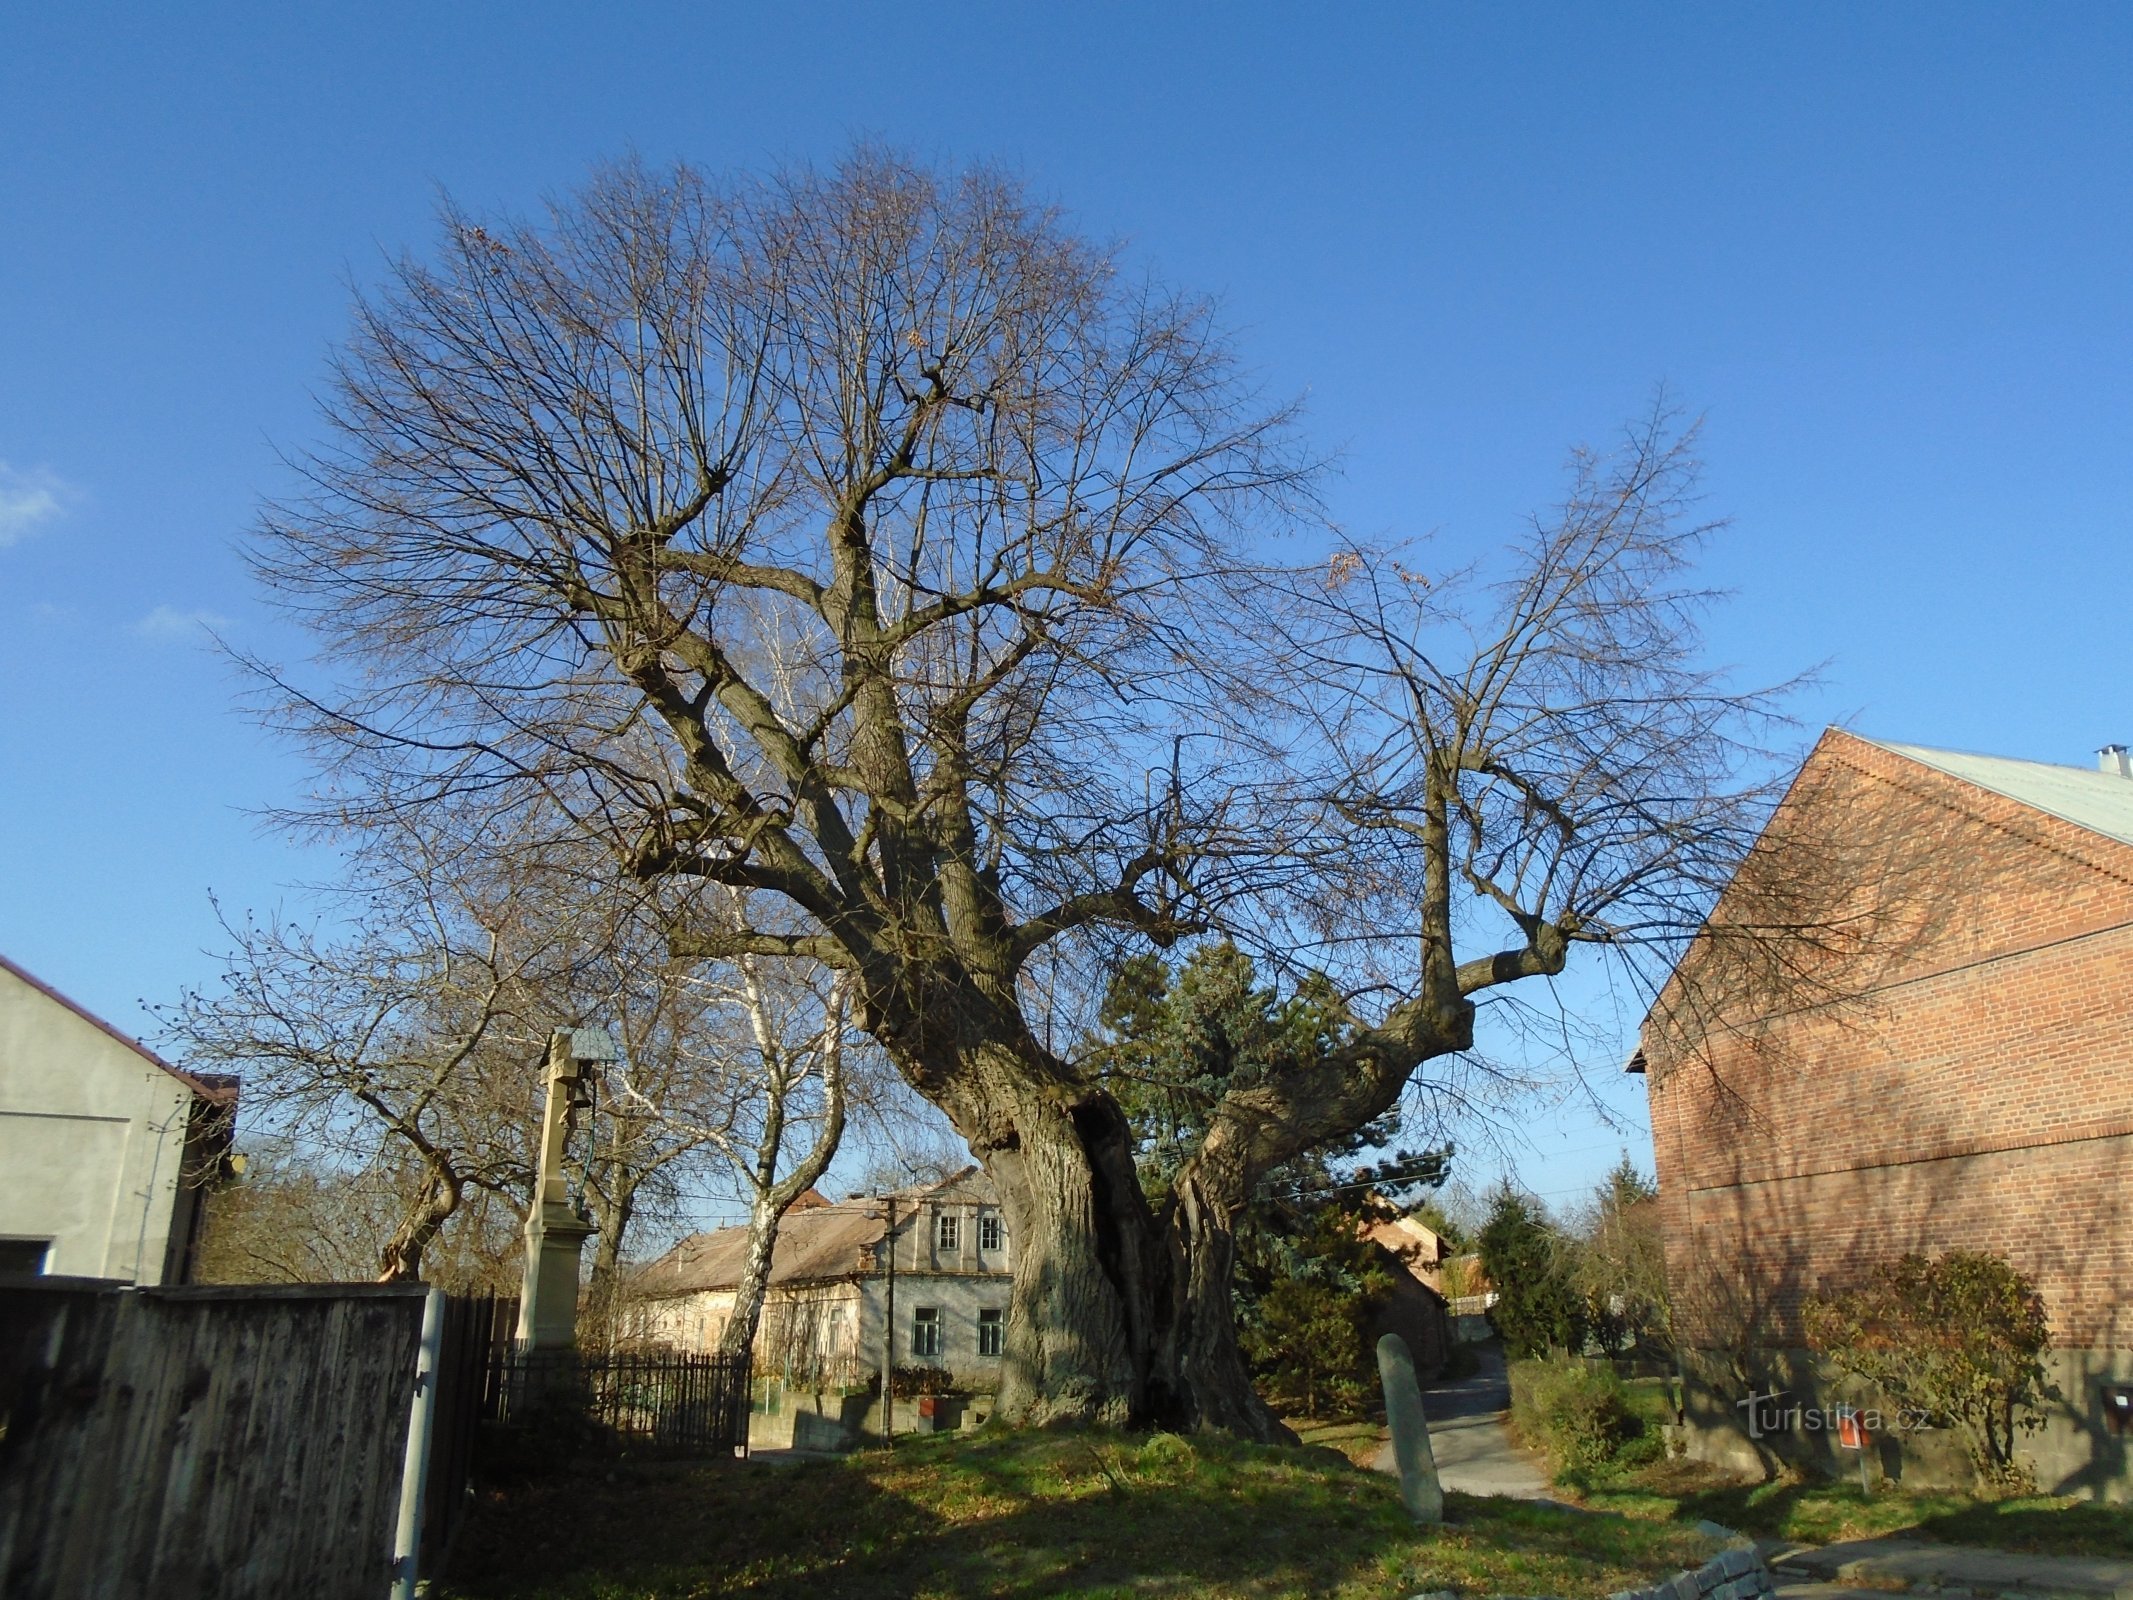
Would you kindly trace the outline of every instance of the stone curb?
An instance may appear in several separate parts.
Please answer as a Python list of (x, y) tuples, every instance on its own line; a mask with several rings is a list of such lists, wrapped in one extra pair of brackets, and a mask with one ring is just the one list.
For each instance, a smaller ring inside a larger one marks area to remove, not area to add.
[(1894, 1593), (1913, 1592), (1958, 1596), (2007, 1597), (2011, 1600), (2133, 1600), (2133, 1562), (2100, 1558), (2042, 1556), (1905, 1540), (1860, 1540), (1821, 1548), (1805, 1547), (1787, 1550), (1773, 1561), (1774, 1570), (1783, 1577), (1853, 1584)]
[(1685, 1571), (1669, 1581), (1652, 1587), (1618, 1592), (1609, 1600), (1771, 1600), (1775, 1595), (1773, 1576), (1752, 1547), (1736, 1545), (1694, 1571)]
[[(1737, 1544), (1695, 1571), (1685, 1571), (1655, 1586), (1616, 1592), (1609, 1600), (1774, 1600), (1776, 1593), (1771, 1573), (1751, 1545)], [(1455, 1591), (1444, 1590), (1415, 1594), (1409, 1600), (1461, 1600)], [(1728, 1538), (1739, 1538), (1728, 1530), (1717, 1530)], [(1515, 1600), (1515, 1596), (1496, 1596), (1492, 1600)]]

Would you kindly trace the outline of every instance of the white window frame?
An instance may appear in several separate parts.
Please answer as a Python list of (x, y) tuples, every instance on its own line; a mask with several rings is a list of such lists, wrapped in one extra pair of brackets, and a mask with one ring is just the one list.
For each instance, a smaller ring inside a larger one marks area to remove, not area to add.
[(1001, 1217), (996, 1213), (983, 1213), (979, 1219), (978, 1245), (981, 1253), (996, 1253), (1004, 1249), (1004, 1227)]
[(936, 1250), (947, 1253), (960, 1253), (961, 1219), (957, 1213), (944, 1211), (935, 1217)]
[(931, 1306), (914, 1307), (910, 1346), (913, 1357), (938, 1358), (943, 1352), (943, 1327), (940, 1308)]
[[(1004, 1352), (1004, 1340), (1005, 1310), (996, 1308), (987, 1308), (979, 1310), (977, 1322), (977, 1338), (978, 1354), (982, 1357), (998, 1358)], [(988, 1333), (991, 1337), (988, 1349)]]

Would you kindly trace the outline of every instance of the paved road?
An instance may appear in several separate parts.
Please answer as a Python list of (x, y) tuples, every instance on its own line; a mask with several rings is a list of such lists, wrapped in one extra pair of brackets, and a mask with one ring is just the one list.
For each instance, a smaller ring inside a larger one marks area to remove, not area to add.
[(1899, 1537), (1854, 1540), (1779, 1554), (1772, 1564), (1781, 1579), (1780, 1594), (1791, 1600), (1829, 1600), (1858, 1591), (1940, 1590), (1960, 1594), (2112, 1598), (2133, 1594), (2133, 1561), (2115, 1558), (2051, 1556), (1940, 1544)]
[[(1506, 1423), (1510, 1400), (1501, 1347), (1493, 1342), (1474, 1347), (1480, 1364), (1472, 1377), (1435, 1382), (1424, 1389), (1424, 1408), (1430, 1424), (1432, 1449), (1443, 1488), (1473, 1494), (1532, 1499), (1551, 1499), (1550, 1485), (1538, 1460), (1512, 1443)], [(1389, 1441), (1371, 1462), (1375, 1471), (1397, 1474)]]

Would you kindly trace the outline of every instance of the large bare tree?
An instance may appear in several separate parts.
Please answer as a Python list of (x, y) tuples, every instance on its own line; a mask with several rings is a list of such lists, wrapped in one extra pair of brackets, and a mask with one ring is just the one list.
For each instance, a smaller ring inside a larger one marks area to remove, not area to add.
[[(1136, 278), (994, 171), (938, 176), (866, 149), (831, 170), (717, 184), (690, 170), (610, 169), (537, 222), (481, 222), (449, 209), (433, 261), (402, 261), (357, 309), (303, 497), (270, 510), (251, 548), (256, 571), (323, 641), (326, 672), (277, 704), (322, 755), (321, 815), (367, 820), (447, 806), (490, 818), (562, 818), (646, 884), (740, 891), (775, 913), (739, 927), (668, 897), (670, 947), (684, 958), (808, 958), (847, 976), (863, 1023), (914, 1088), (944, 1110), (1000, 1187), (1016, 1258), (1004, 1410), (1019, 1417), (1086, 1416), (1278, 1432), (1243, 1380), (1228, 1304), (1232, 1222), (1258, 1173), (1394, 1104), (1420, 1064), (1469, 1048), (1481, 992), (1559, 972), (1574, 944), (1655, 941), (1681, 931), (1750, 833), (1759, 796), (1735, 769), (1738, 700), (1696, 666), (1695, 595), (1676, 581), (1697, 529), (1681, 515), (1688, 458), (1658, 430), (1583, 466), (1574, 497), (1515, 554), (1507, 586), (1448, 608), (1370, 550), (1304, 574), (1267, 568), (1260, 538), (1309, 511), (1310, 470), (1286, 410), (1258, 403), (1203, 304)], [(1353, 1023), (1322, 1061), (1228, 1089), (1160, 1214), (1137, 1188), (1129, 1125), (1099, 1083), (1046, 1045), (1035, 972), (1098, 938), (1171, 942), (1214, 927), (1291, 930), (1354, 980)]]

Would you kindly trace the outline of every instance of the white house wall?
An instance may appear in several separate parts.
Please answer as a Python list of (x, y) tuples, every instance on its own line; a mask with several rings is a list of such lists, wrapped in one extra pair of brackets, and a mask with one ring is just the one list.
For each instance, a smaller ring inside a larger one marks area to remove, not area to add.
[(50, 1241), (45, 1271), (152, 1284), (163, 1280), (194, 1093), (189, 1085), (7, 969), (0, 967), (0, 1238)]
[(639, 1336), (686, 1351), (705, 1352), (715, 1349), (726, 1321), (730, 1318), (735, 1297), (731, 1289), (701, 1291), (644, 1302), (635, 1312)]
[[(987, 1308), (1007, 1312), (1013, 1286), (1007, 1275), (908, 1273), (899, 1271), (895, 1284), (895, 1319), (894, 1365), (946, 1367), (959, 1382), (987, 1391), (997, 1386), (1001, 1360), (978, 1355), (978, 1312)], [(862, 1281), (859, 1325), (862, 1365), (877, 1371), (881, 1361), (883, 1317), (887, 1298), (887, 1283), (877, 1275)], [(913, 1349), (916, 1311), (923, 1306), (939, 1310), (943, 1349), (938, 1357), (917, 1356)]]

